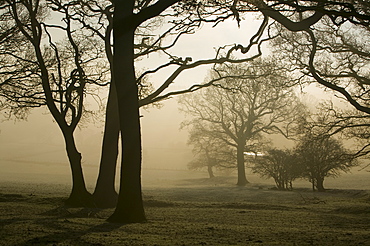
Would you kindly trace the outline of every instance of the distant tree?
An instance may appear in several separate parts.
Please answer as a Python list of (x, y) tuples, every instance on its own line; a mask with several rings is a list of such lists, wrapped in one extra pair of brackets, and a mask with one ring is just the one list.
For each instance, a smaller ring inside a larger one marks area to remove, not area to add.
[(230, 164), (235, 162), (235, 151), (227, 145), (225, 145), (223, 141), (210, 135), (206, 132), (202, 131), (202, 127), (198, 125), (192, 125), (189, 134), (188, 144), (193, 146), (193, 152), (195, 157), (192, 161), (188, 163), (188, 169), (194, 170), (206, 168), (208, 172), (210, 178), (215, 177), (213, 170), (215, 168), (229, 168)]
[[(355, 156), (365, 158), (370, 151), (369, 133), (370, 95), (369, 59), (370, 55), (369, 42), (370, 33), (368, 24), (369, 14), (369, 5), (361, 0), (352, 6), (352, 10), (361, 12), (366, 21), (358, 19), (356, 24), (355, 15), (348, 14), (347, 18), (330, 16), (325, 16), (313, 26), (302, 32), (290, 32), (277, 23), (276, 30), (277, 37), (272, 41), (275, 53), (280, 53), (280, 58), (292, 69), (298, 71), (301, 75), (300, 80), (307, 82), (317, 82), (325, 88), (331, 90), (336, 97), (347, 103), (354, 108), (351, 110), (335, 107), (331, 101), (320, 106), (319, 116), (322, 120), (311, 119), (309, 125), (314, 126), (323, 133), (351, 141), (355, 141), (357, 150), (352, 152)], [(345, 9), (338, 9), (339, 13)], [(348, 1), (345, 5), (350, 6)], [(301, 17), (297, 16), (296, 21)]]
[[(356, 16), (348, 13), (347, 17), (336, 17), (328, 15), (324, 17), (312, 27), (302, 32), (290, 32), (277, 23), (276, 30), (277, 37), (272, 41), (275, 53), (280, 53), (280, 60), (285, 61), (287, 66), (298, 71), (301, 75), (300, 80), (308, 82), (316, 81), (325, 88), (332, 90), (336, 97), (353, 106), (352, 110), (335, 107), (331, 101), (320, 106), (320, 113), (321, 120), (311, 119), (310, 122), (326, 134), (344, 138), (350, 141), (355, 141), (357, 146), (354, 155), (365, 158), (370, 152), (369, 132), (370, 120), (370, 86), (369, 61), (370, 55), (369, 42), (370, 32), (368, 23), (369, 15), (369, 6), (367, 2), (359, 1), (351, 7), (353, 12), (359, 11), (367, 21), (358, 19), (359, 23), (355, 23)], [(345, 9), (338, 10), (338, 14)], [(344, 4), (350, 6), (349, 2)]]
[(247, 65), (239, 66), (226, 65), (222, 66), (215, 71), (213, 75), (220, 80), (216, 86), (205, 89), (199, 93), (194, 93), (183, 97), (180, 101), (184, 111), (193, 117), (193, 119), (184, 123), (188, 125), (197, 125), (202, 133), (200, 136), (206, 135), (211, 137), (234, 149), (236, 153), (236, 165), (238, 172), (238, 185), (244, 185), (248, 183), (245, 173), (245, 165), (244, 152), (247, 151), (247, 146), (261, 138), (262, 134), (277, 133), (281, 133), (287, 136), (289, 127), (299, 115), (300, 104), (295, 96), (291, 87), (289, 78), (284, 74), (283, 70), (271, 63), (261, 60), (251, 62)]
[(340, 141), (328, 135), (317, 135), (307, 132), (299, 141), (295, 149), (297, 156), (299, 165), (301, 165), (303, 177), (306, 177), (312, 184), (312, 189), (320, 192), (325, 191), (324, 184), (324, 179), (327, 177), (336, 177), (342, 172), (347, 172), (349, 169), (357, 164), (355, 157), (349, 150), (345, 149)]
[(301, 171), (296, 158), (295, 154), (290, 150), (271, 149), (266, 151), (263, 156), (256, 157), (254, 161), (254, 165), (252, 169), (254, 173), (258, 173), (263, 177), (269, 178), (273, 178), (276, 184), (277, 189), (282, 190), (293, 190), (292, 182), (297, 178), (301, 177)]

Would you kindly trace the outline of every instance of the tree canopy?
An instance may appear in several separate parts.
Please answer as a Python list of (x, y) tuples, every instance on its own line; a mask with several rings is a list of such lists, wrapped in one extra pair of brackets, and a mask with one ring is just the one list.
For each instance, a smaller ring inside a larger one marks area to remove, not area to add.
[(312, 184), (313, 190), (325, 191), (323, 183), (325, 178), (331, 176), (335, 177), (339, 175), (340, 171), (349, 171), (356, 163), (353, 155), (347, 150), (343, 146), (339, 141), (329, 136), (315, 136), (308, 133), (300, 140), (295, 150), (299, 156), (298, 161), (302, 168), (303, 172), (303, 176), (307, 178)]

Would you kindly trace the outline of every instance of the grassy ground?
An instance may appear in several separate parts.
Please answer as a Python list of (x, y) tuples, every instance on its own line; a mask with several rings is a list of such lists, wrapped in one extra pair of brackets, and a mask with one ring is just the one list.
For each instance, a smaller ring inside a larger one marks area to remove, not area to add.
[(217, 178), (213, 180), (197, 178), (189, 180), (182, 180), (169, 186), (145, 187), (143, 192), (148, 223), (122, 225), (106, 223), (106, 218), (114, 211), (110, 209), (98, 209), (70, 208), (63, 206), (63, 200), (68, 194), (69, 186), (65, 184), (46, 184), (11, 182), (0, 182), (0, 245), (370, 245), (370, 196), (367, 190), (330, 190), (324, 193), (314, 193), (304, 187), (291, 192), (286, 192), (271, 190), (269, 185), (249, 185), (245, 187), (237, 187), (227, 178)]

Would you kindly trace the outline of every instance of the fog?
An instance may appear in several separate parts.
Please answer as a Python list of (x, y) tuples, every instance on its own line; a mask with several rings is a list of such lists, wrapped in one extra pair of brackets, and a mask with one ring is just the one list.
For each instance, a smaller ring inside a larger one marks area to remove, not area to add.
[[(44, 166), (45, 170), (50, 167), (50, 170), (67, 169), (68, 171), (69, 166), (64, 146), (62, 135), (56, 123), (52, 121), (51, 115), (45, 113), (45, 109), (35, 109), (28, 117), (27, 121), (3, 121), (1, 125), (0, 142), (0, 156), (2, 172), (23, 172), (38, 173), (36, 166)], [(186, 164), (192, 157), (191, 148), (186, 145), (187, 134), (186, 130), (180, 131), (179, 127), (184, 116), (178, 112), (177, 100), (172, 99), (164, 104), (160, 109), (152, 108), (141, 112), (143, 151), (143, 168), (170, 169), (186, 169)], [(75, 134), (76, 138), (77, 146), (83, 157), (83, 167), (97, 169), (100, 161), (100, 151), (103, 133), (103, 123), (99, 123), (95, 125), (91, 124), (85, 125), (81, 128), (77, 129)]]
[[(34, 109), (26, 121), (2, 121), (0, 128), (0, 165), (1, 169), (0, 176), (0, 181), (15, 181), (45, 183), (60, 183), (65, 184), (71, 182), (69, 163), (66, 154), (62, 135), (57, 125), (52, 119), (51, 115), (47, 113), (46, 109)], [(186, 129), (180, 130), (180, 123), (185, 119), (185, 115), (179, 112), (176, 97), (163, 102), (161, 108), (150, 108), (146, 110), (141, 110), (141, 114), (143, 153), (142, 175), (144, 187), (160, 185), (170, 185), (185, 179), (202, 178), (208, 178), (207, 172), (187, 171), (187, 163), (193, 159), (192, 147), (187, 144), (188, 133)], [(88, 188), (92, 190), (98, 173), (103, 132), (103, 122), (95, 124), (85, 124), (75, 132), (77, 147), (83, 157), (82, 163), (86, 181)], [(358, 172), (359, 168), (354, 168), (350, 174), (344, 174), (335, 180), (330, 178), (326, 180), (326, 188), (369, 189), (370, 185), (369, 173), (364, 171)], [(306, 94), (302, 95), (302, 99), (314, 105), (323, 98), (327, 98), (328, 95), (320, 94), (322, 89), (310, 86), (307, 90)], [(264, 183), (274, 185), (273, 180), (266, 180), (254, 175), (247, 168), (247, 179), (253, 183)], [(290, 147), (292, 143), (279, 136), (275, 136), (275, 144), (279, 147)], [(311, 187), (308, 181), (296, 181), (295, 186)], [(226, 174), (215, 171), (216, 176), (224, 175)], [(237, 176), (234, 171), (231, 176)]]
[[(2, 172), (27, 172), (36, 173), (39, 171), (33, 168), (33, 165), (40, 165), (48, 167), (52, 170), (56, 170), (59, 168), (69, 170), (69, 166), (65, 150), (63, 137), (59, 128), (45, 108), (33, 109), (25, 121), (21, 121), (7, 120), (3, 119), (0, 128), (0, 157)], [(161, 108), (151, 107), (145, 109), (141, 109), (141, 117), (143, 152), (143, 169), (156, 169), (187, 170), (187, 164), (193, 157), (191, 146), (187, 145), (187, 140), (188, 134), (187, 129), (180, 129), (180, 124), (186, 117), (183, 113), (179, 112), (179, 106), (177, 102), (177, 98), (172, 98), (163, 102)], [(96, 124), (88, 123), (90, 124), (82, 123), (75, 133), (78, 150), (82, 153), (83, 159), (83, 167), (97, 169), (99, 164), (104, 122), (101, 118)], [(302, 100), (314, 105), (322, 99), (328, 96), (325, 94), (321, 93), (321, 89), (311, 85), (302, 96)], [(275, 138), (274, 142), (280, 147), (290, 147), (292, 144), (281, 136), (272, 136)]]
[[(26, 121), (2, 121), (0, 127), (0, 155), (1, 179), (13, 180), (11, 179), (50, 181), (48, 174), (55, 178), (59, 176), (62, 180), (66, 178), (70, 179), (70, 171), (62, 135), (57, 125), (52, 119), (46, 108), (32, 110)], [(169, 170), (183, 171), (187, 170), (187, 164), (193, 157), (191, 146), (186, 145), (188, 133), (186, 129), (180, 131), (180, 123), (184, 120), (185, 116), (179, 112), (176, 97), (163, 102), (160, 108), (150, 107), (146, 110), (142, 109), (141, 114), (143, 153), (143, 178), (145, 183), (152, 179), (148, 175), (154, 173), (147, 170)], [(174, 51), (177, 55), (185, 57), (191, 56), (193, 60), (213, 58), (215, 54), (214, 48), (225, 44), (238, 43), (248, 43), (250, 37), (259, 25), (242, 25), (239, 29), (235, 22), (227, 22), (219, 25), (216, 29), (206, 26), (200, 31), (190, 37), (180, 41)], [(103, 129), (103, 122), (95, 124), (83, 124), (75, 133), (77, 147), (83, 157), (83, 167), (88, 184), (93, 184), (97, 175), (100, 158)], [(169, 90), (178, 90), (187, 88), (193, 84), (203, 82), (208, 72), (209, 66), (186, 71), (172, 84)], [(301, 96), (303, 100), (314, 108), (317, 102), (324, 98), (328, 98), (321, 88), (311, 86), (305, 89), (306, 93)], [(168, 60), (168, 57), (150, 57), (150, 59), (144, 59), (138, 63), (138, 70), (144, 71), (157, 66)], [(150, 78), (154, 86), (160, 85), (166, 77), (169, 70)], [(289, 147), (293, 144), (280, 136), (275, 136), (274, 142), (280, 147)], [(216, 35), (217, 39), (210, 39), (211, 35)], [(169, 173), (159, 172), (165, 177)], [(208, 174), (200, 174), (206, 178)], [(158, 172), (154, 176), (158, 179)], [(173, 172), (172, 177), (177, 177)], [(184, 176), (188, 177), (189, 173)]]

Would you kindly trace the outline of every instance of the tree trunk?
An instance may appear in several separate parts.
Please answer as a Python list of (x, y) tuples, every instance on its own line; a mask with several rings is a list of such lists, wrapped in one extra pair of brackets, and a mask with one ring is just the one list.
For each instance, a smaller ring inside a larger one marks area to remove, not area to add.
[(215, 159), (211, 158), (211, 155), (210, 157), (209, 152), (207, 148), (205, 148), (205, 153), (207, 160), (207, 170), (210, 178), (214, 178), (215, 177), (213, 171), (212, 167), (213, 161)]
[(214, 178), (215, 177), (213, 172), (212, 165), (208, 165), (207, 167), (208, 173), (210, 178)]
[(324, 182), (324, 178), (319, 177), (315, 180), (317, 180), (316, 187), (317, 187), (317, 191), (320, 192), (324, 192), (325, 190), (323, 183)]
[(116, 86), (118, 103), (122, 148), (122, 155), (120, 184), (120, 188), (117, 205), (115, 210), (108, 220), (109, 222), (127, 223), (142, 222), (146, 220), (143, 205), (141, 189), (141, 140), (137, 83), (136, 83), (134, 67), (134, 32), (136, 28), (134, 25), (134, 16), (132, 12), (134, 1), (121, 0), (115, 2), (115, 10), (113, 22), (114, 48), (113, 73), (114, 77), (113, 80)]
[(118, 195), (115, 189), (115, 179), (117, 160), (118, 154), (119, 126), (118, 104), (117, 99), (116, 91), (114, 83), (112, 82), (110, 87), (106, 111), (105, 126), (102, 147), (101, 159), (100, 164), (99, 173), (94, 193), (93, 194), (94, 201), (96, 206), (100, 208), (105, 208), (116, 207)]
[(244, 157), (244, 144), (238, 144), (237, 149), (237, 162), (238, 178), (237, 185), (240, 186), (244, 186), (249, 183), (246, 178), (245, 168)]
[(94, 205), (91, 194), (87, 191), (84, 179), (81, 162), (82, 156), (78, 151), (76, 147), (73, 135), (73, 132), (63, 131), (64, 139), (65, 139), (66, 149), (68, 157), (70, 164), (72, 175), (72, 189), (71, 193), (69, 197), (65, 202), (66, 205), (76, 207), (84, 206), (85, 207), (93, 207)]
[(316, 179), (314, 178), (311, 179), (312, 185), (312, 190), (315, 191), (316, 187)]

